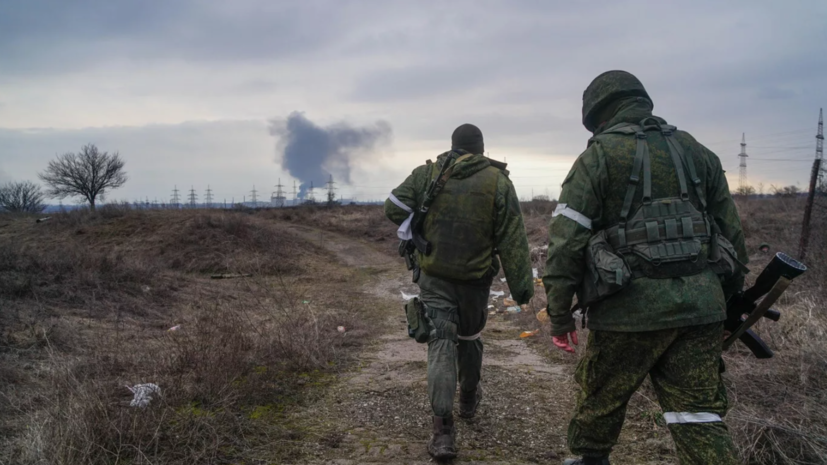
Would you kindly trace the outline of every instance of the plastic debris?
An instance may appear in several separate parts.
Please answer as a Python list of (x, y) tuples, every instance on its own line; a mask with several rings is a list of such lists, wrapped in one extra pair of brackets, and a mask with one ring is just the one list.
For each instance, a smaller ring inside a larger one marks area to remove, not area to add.
[(419, 296), (419, 294), (414, 294), (410, 295), (405, 293), (404, 291), (400, 291), (401, 293), (402, 298), (404, 301), (408, 301), (414, 298), (420, 297)]
[(303, 299), (302, 304), (308, 304), (311, 302), (308, 300), (304, 300)]
[(534, 281), (535, 285), (543, 285), (543, 282), (541, 278), (535, 278)]
[(51, 217), (43, 217), (45, 218), (40, 218), (36, 220), (36, 223), (40, 223), (45, 222), (51, 219)]
[(511, 313), (519, 313), (523, 310), (518, 306), (512, 306), (507, 308), (506, 307), (506, 312)]
[(151, 290), (150, 286), (144, 285), (141, 287), (142, 292), (145, 292), (143, 293), (148, 294)]
[(512, 306), (516, 306), (518, 305), (516, 301), (510, 298), (506, 298), (504, 299), (503, 300), (503, 305), (511, 307)]
[(133, 399), (130, 403), (130, 407), (136, 407), (143, 408), (147, 407), (152, 400), (154, 395), (161, 396), (161, 389), (157, 384), (151, 383), (144, 384), (140, 384), (130, 387), (131, 386), (126, 386), (134, 395)]
[(505, 295), (505, 292), (503, 291), (498, 291), (490, 290), (490, 296), (501, 297)]
[(169, 328), (167, 331), (170, 332), (174, 332), (180, 330), (181, 326), (180, 324)]
[(504, 283), (508, 280), (505, 278), (501, 278), (500, 281)]
[(536, 329), (532, 331), (523, 331), (520, 335), (521, 338), (526, 338), (535, 336), (540, 333), (539, 332), (540, 330), (538, 329)]
[(491, 308), (495, 308), (495, 306), (493, 305), (488, 305), (487, 309), (488, 307), (489, 309)]
[(546, 309), (542, 309), (544, 310), (539, 311), (536, 315), (537, 320), (543, 323), (550, 321), (548, 314)]
[(346, 332), (346, 328), (343, 326), (338, 326), (337, 329), (339, 333), (344, 333)]
[(537, 279), (538, 277), (538, 269), (536, 268), (532, 268), (532, 274), (534, 279)]

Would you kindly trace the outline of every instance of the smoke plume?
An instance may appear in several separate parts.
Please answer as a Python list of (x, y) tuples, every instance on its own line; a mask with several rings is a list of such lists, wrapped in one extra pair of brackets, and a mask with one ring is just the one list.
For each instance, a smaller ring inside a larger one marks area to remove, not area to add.
[(309, 120), (300, 112), (293, 112), (284, 120), (271, 120), (269, 129), (270, 134), (278, 138), (277, 153), (281, 154), (281, 166), (301, 182), (299, 197), (304, 198), (312, 182), (315, 187), (321, 187), (328, 181), (329, 175), (333, 175), (337, 183), (350, 184), (352, 163), (358, 158), (370, 156), (379, 145), (388, 141), (392, 133), (391, 127), (387, 122), (379, 121), (372, 126), (355, 127), (344, 122), (322, 127)]

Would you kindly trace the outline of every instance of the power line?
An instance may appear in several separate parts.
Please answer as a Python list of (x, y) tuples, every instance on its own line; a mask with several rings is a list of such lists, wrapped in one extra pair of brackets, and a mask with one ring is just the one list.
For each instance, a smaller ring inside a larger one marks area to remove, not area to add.
[(179, 190), (177, 189), (177, 185), (176, 185), (173, 190), (173, 194), (171, 198), (171, 205), (175, 207), (175, 208), (179, 208), (180, 199), (179, 196)]
[(189, 196), (189, 204), (190, 208), (195, 208), (197, 205), (197, 194), (196, 194), (193, 186), (191, 186), (191, 188)]
[(278, 183), (275, 187), (277, 188), (276, 192), (271, 195), (271, 202), (274, 206), (279, 207), (283, 207), (285, 202), (285, 198), (284, 193), (282, 187), (285, 187), (281, 183), (279, 177)]
[(206, 208), (211, 208), (213, 199), (212, 191), (209, 185), (206, 191), (205, 201), (206, 203)]
[(257, 208), (257, 192), (255, 188), (255, 185), (253, 185), (253, 188), (251, 192), (252, 196), (251, 195), (251, 200), (253, 204), (253, 208)]

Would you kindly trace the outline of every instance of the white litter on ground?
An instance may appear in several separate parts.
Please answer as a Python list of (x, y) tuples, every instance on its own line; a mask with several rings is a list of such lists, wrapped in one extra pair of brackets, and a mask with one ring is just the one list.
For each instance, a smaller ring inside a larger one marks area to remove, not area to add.
[(532, 270), (533, 278), (535, 279), (539, 277), (538, 274), (538, 269), (536, 268), (532, 268)]
[(133, 399), (130, 403), (130, 407), (138, 407), (143, 408), (147, 407), (152, 400), (154, 395), (157, 394), (160, 398), (161, 394), (161, 390), (159, 386), (153, 383), (148, 383), (144, 384), (140, 384), (130, 387), (131, 386), (126, 386), (134, 395)]
[(420, 297), (419, 296), (419, 294), (410, 295), (405, 293), (404, 291), (401, 291), (402, 298), (404, 301), (408, 301), (414, 298)]
[(504, 291), (496, 291), (490, 290), (490, 294), (491, 296), (500, 297), (504, 295), (505, 294)]

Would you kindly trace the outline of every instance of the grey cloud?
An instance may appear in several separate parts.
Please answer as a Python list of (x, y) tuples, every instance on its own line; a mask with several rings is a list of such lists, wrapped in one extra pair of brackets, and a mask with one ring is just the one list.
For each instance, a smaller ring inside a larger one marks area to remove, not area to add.
[(0, 8), (0, 62), (4, 63), (3, 74), (36, 74), (62, 72), (122, 59), (137, 61), (177, 60), (234, 62), (256, 60), (269, 60), (308, 53), (327, 44), (340, 29), (334, 9), (320, 2), (202, 2), (193, 0), (167, 1), (158, 0), (111, 2), (90, 0), (68, 2), (57, 0), (13, 0)]
[(795, 91), (778, 87), (765, 87), (758, 90), (757, 94), (757, 98), (761, 99), (774, 100), (781, 100), (793, 98), (797, 95)]

